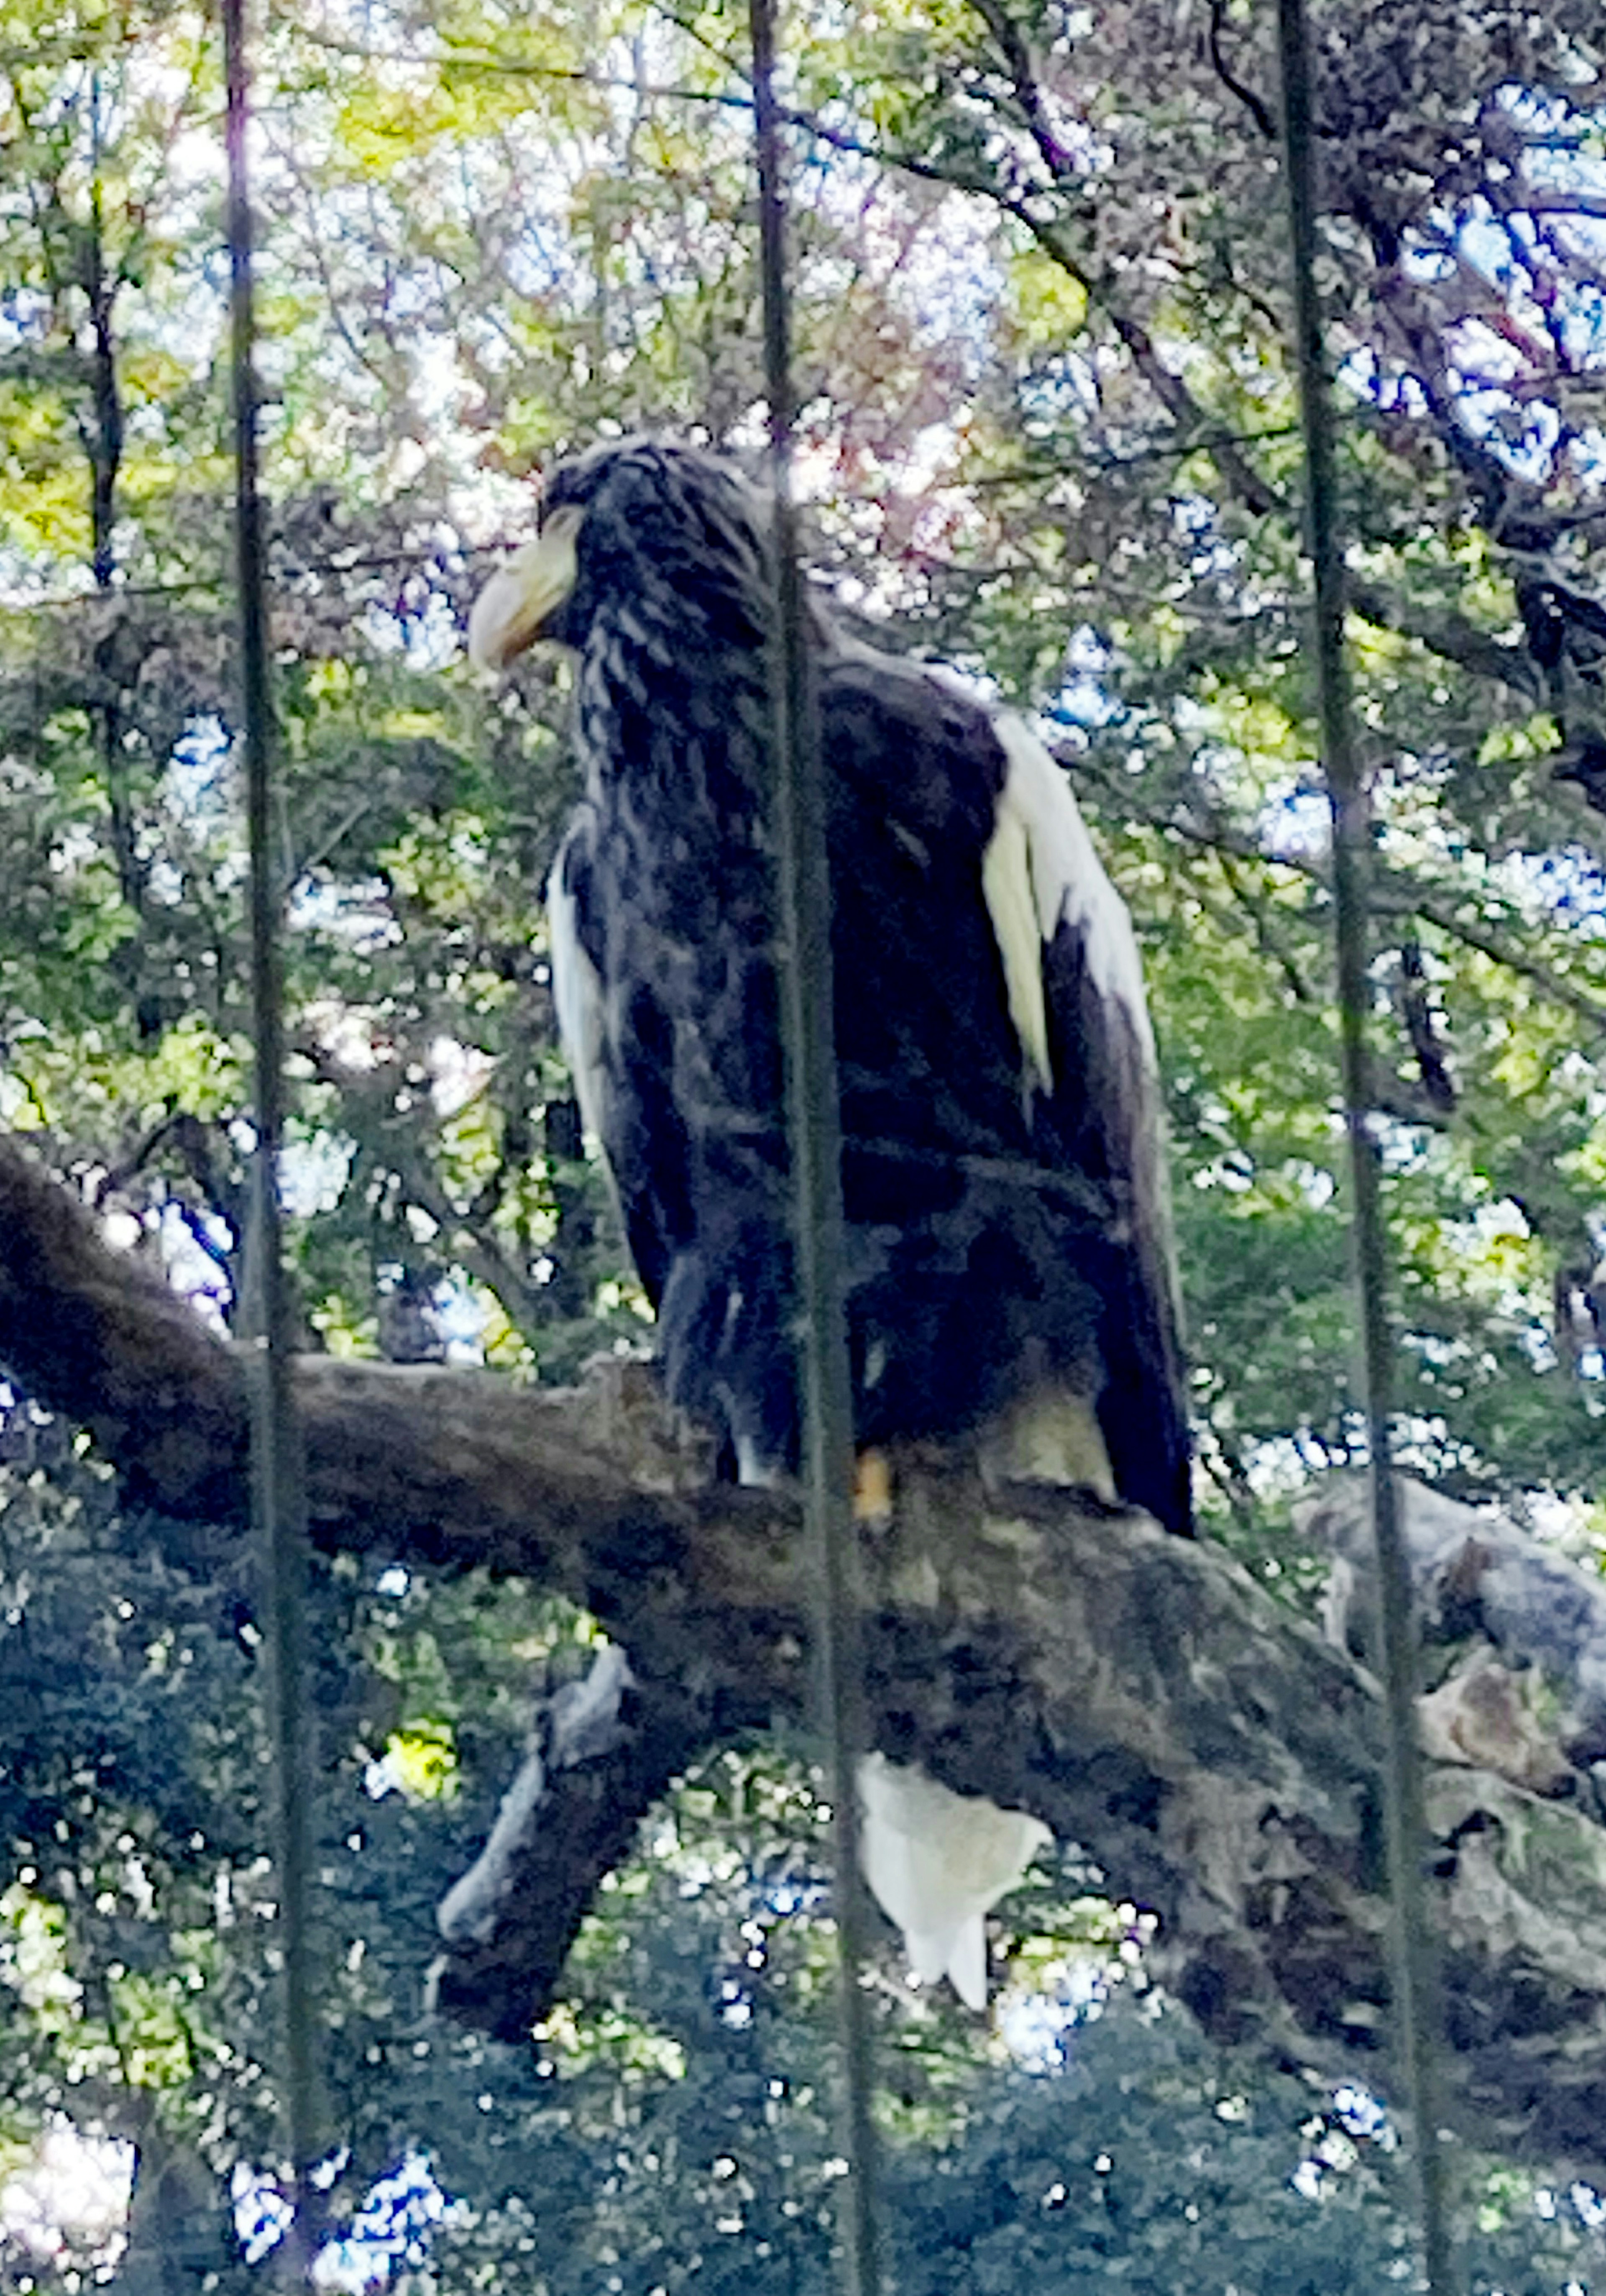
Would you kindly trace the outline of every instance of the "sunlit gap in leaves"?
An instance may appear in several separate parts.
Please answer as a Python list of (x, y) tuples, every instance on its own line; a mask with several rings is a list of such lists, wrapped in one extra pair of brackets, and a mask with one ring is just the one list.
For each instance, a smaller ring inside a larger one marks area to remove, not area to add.
[(77, 2275), (100, 2284), (112, 2279), (126, 2246), (126, 2227), (132, 2194), (136, 2158), (135, 2146), (124, 2140), (83, 2135), (64, 2115), (55, 2115), (29, 2146), (0, 2153), (0, 2257), (7, 2246), (20, 2251), (32, 2264), (59, 2272), (70, 2288)]
[[(428, 2154), (410, 2151), (391, 2174), (375, 2182), (343, 2234), (327, 2240), (312, 2263), (313, 2286), (359, 2296), (359, 2292), (385, 2286), (396, 2274), (421, 2270), (427, 2262), (430, 2231), (452, 2220), (455, 2205), (435, 2180)], [(291, 2205), (274, 2181), (242, 2161), (235, 2166), (230, 2186), (236, 2234), (247, 2264), (258, 2264), (282, 2242), (294, 2217)], [(314, 2182), (332, 2183), (344, 2162), (339, 2155), (314, 2173)]]
[(228, 797), (228, 763), (232, 745), (221, 720), (209, 716), (193, 720), (174, 745), (166, 765), (166, 794), (176, 811), (194, 827), (218, 833), (233, 827), (235, 819)]
[(154, 1239), (162, 1270), (170, 1286), (210, 1327), (220, 1333), (225, 1330), (234, 1294), (224, 1269), (237, 1241), (225, 1218), (215, 1213), (200, 1213), (172, 1202), (149, 1208), (143, 1216), (114, 1204), (102, 1218), (102, 1234), (112, 1250), (133, 1253), (149, 1238)]
[[(1356, 2084), (1344, 2083), (1331, 2090), (1326, 2106), (1304, 2123), (1300, 2132), (1309, 2147), (1290, 2175), (1291, 2187), (1308, 2202), (1322, 2204), (1348, 2175), (1358, 2169), (1369, 2149), (1392, 2154), (1400, 2143), (1385, 2101)], [(1577, 2180), (1564, 2193), (1545, 2185), (1528, 2187), (1521, 2178), (1504, 2182), (1497, 2176), (1481, 2181), (1483, 2232), (1494, 2232), (1505, 2217), (1569, 2221), (1581, 2231), (1599, 2235), (1606, 2227), (1606, 2202), (1593, 2186)], [(1245, 2098), (1225, 2099), (1216, 2107), (1222, 2120), (1247, 2120), (1250, 2110)], [(1589, 2283), (1565, 2282), (1558, 2296), (1588, 2296)]]
[(1025, 2070), (1045, 2072), (1059, 2070), (1069, 2061), (1070, 2038), (1077, 2028), (1100, 2017), (1110, 1997), (1111, 1977), (1106, 1966), (1090, 1959), (1066, 1962), (1060, 1988), (1053, 1994), (1010, 1988), (998, 1998), (996, 2008), (996, 2033), (1012, 2059)]
[[(1399, 2142), (1385, 2105), (1378, 2097), (1351, 2083), (1333, 2088), (1326, 2112), (1306, 2123), (1301, 2132), (1311, 2143), (1311, 2148), (1289, 2177), (1292, 2188), (1308, 2201), (1321, 2200), (1326, 2178), (1350, 2171), (1359, 2163), (1363, 2144), (1372, 2144), (1384, 2152), (1396, 2150)], [(1240, 2117), (1232, 2108), (1236, 2100), (1217, 2106), (1217, 2115), (1225, 2120)]]
[[(1563, 355), (1582, 367), (1606, 349), (1606, 301), (1593, 283), (1569, 282), (1552, 304), (1541, 308), (1528, 291), (1527, 258), (1538, 245), (1538, 233), (1520, 193), (1499, 214), (1482, 198), (1473, 197), (1464, 211), (1438, 210), (1429, 217), (1436, 238), (1416, 237), (1405, 249), (1401, 268), (1408, 278), (1430, 283), (1451, 279), (1463, 262), (1503, 299), (1507, 318), (1545, 340), (1559, 326)], [(1483, 446), (1517, 476), (1542, 484), (1553, 474), (1554, 452), (1562, 434), (1557, 409), (1522, 387), (1526, 361), (1520, 347), (1479, 313), (1471, 313), (1446, 326), (1449, 380), (1459, 388), (1457, 413)], [(1548, 209), (1572, 194), (1584, 203), (1606, 190), (1606, 166), (1580, 149), (1543, 151), (1539, 136), (1562, 137), (1577, 119), (1563, 99), (1512, 86), (1496, 98), (1530, 147), (1525, 158), (1533, 190)], [(1359, 350), (1341, 365), (1338, 380), (1359, 397), (1418, 415), (1427, 414), (1425, 400), (1412, 379), (1382, 370), (1372, 352)], [(1586, 481), (1606, 470), (1606, 445), (1598, 431), (1575, 430), (1569, 440), (1569, 457)], [(1569, 239), (1584, 260), (1606, 255), (1606, 230), (1585, 213), (1568, 217)]]

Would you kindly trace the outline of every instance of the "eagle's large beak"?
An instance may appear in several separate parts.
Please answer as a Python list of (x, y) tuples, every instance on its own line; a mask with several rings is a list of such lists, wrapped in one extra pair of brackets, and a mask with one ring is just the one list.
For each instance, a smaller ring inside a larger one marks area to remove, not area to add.
[(539, 637), (543, 624), (569, 595), (578, 577), (577, 540), (584, 512), (578, 506), (566, 506), (553, 513), (539, 537), (519, 550), (492, 578), (472, 607), (468, 633), (469, 657), (476, 668), (500, 672)]

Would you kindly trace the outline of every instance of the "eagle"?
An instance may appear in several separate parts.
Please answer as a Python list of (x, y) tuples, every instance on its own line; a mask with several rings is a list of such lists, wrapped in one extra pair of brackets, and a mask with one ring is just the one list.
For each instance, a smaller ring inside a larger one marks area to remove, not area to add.
[[(860, 643), (809, 593), (804, 612), (825, 795), (844, 1221), (844, 1289), (856, 1442), (868, 1456), (914, 1444), (971, 1445), (985, 1474), (1079, 1484), (1190, 1531), (1190, 1463), (1159, 1086), (1135, 938), (1060, 767), (1024, 722), (941, 668)], [(548, 906), (553, 994), (584, 1125), (602, 1148), (638, 1276), (652, 1305), (669, 1398), (715, 1431), (739, 1480), (771, 1483), (796, 1465), (799, 1446), (793, 1253), (777, 947), (774, 712), (777, 596), (774, 498), (733, 459), (683, 444), (636, 438), (604, 443), (558, 466), (545, 488), (539, 532), (489, 579), (470, 618), (471, 659), (497, 672), (538, 639), (567, 648), (574, 660), (573, 741), (585, 785), (551, 873)], [(926, 1975), (946, 1969), (965, 1998), (985, 2005), (982, 1915), (1020, 1873), (1045, 1829), (872, 1756), (861, 1767), (867, 1874)]]
[[(857, 1443), (866, 1448), (974, 1438), (1002, 1470), (1083, 1484), (1189, 1529), (1189, 1449), (1158, 1076), (1136, 943), (1127, 911), (1101, 865), (1064, 774), (1024, 722), (939, 668), (848, 636), (810, 597), (807, 635), (826, 791), (848, 1331)], [(471, 658), (498, 671), (538, 639), (576, 657), (574, 734), (585, 788), (550, 877), (549, 921), (553, 998), (585, 1127), (602, 1145), (637, 1275), (651, 1301), (670, 1399), (720, 1434), (740, 1480), (771, 1481), (795, 1464), (799, 1437), (790, 1194), (777, 973), (772, 675), (776, 593), (770, 500), (733, 460), (677, 443), (628, 438), (560, 464), (545, 488), (539, 533), (491, 578), (470, 619)]]

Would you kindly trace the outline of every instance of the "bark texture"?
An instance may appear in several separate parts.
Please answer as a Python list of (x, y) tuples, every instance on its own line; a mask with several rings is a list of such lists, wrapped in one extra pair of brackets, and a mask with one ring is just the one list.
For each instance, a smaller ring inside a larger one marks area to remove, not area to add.
[[(876, 1745), (955, 1787), (1029, 1810), (1096, 1857), (1113, 1887), (1159, 1914), (1157, 1972), (1216, 2038), (1389, 2085), (1377, 1693), (1340, 1603), (1324, 1640), (1217, 1550), (1170, 1537), (1145, 1518), (1029, 1487), (987, 1489), (971, 1467), (918, 1453), (897, 1460), (895, 1520), (863, 1538), (868, 1717)], [(604, 1360), (580, 1389), (544, 1392), (489, 1374), (306, 1359), (299, 1378), (314, 1536), (322, 1546), (517, 1570), (587, 1603), (628, 1654), (628, 1675), (540, 1722), (514, 1824), (459, 1907), (437, 1981), (443, 2004), (494, 2030), (515, 2030), (539, 2009), (596, 1884), (668, 1779), (706, 1744), (805, 1715), (807, 1579), (797, 1510), (785, 1496), (715, 1485), (703, 1450), (678, 1437), (645, 1365)], [(1427, 1495), (1408, 1507), (1430, 1618), (1466, 1645), (1427, 1712), (1432, 1895), (1449, 1978), (1448, 2074), (1456, 2120), (1481, 2142), (1602, 2177), (1606, 2161), (1606, 1848), (1594, 1761), (1601, 1751), (1597, 1584), (1500, 1523)], [(160, 1510), (175, 1548), (216, 1564), (246, 1517), (244, 1375), (240, 1352), (209, 1334), (152, 1272), (104, 1245), (94, 1213), (11, 1142), (0, 1142), (0, 1358), (35, 1397), (90, 1427), (134, 1499)], [(1353, 1552), (1356, 1507), (1342, 1492), (1309, 1525), (1343, 1559)]]

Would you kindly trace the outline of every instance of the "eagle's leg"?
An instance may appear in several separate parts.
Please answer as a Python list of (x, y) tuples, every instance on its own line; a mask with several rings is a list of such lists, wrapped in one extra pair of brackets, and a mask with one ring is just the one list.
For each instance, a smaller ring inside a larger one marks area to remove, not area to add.
[(853, 1513), (855, 1522), (882, 1527), (890, 1521), (893, 1512), (893, 1483), (891, 1464), (887, 1453), (872, 1446), (856, 1454), (853, 1500)]
[[(892, 1470), (887, 1453), (868, 1447), (856, 1454), (852, 1505), (855, 1522), (885, 1526), (893, 1513)], [(738, 1481), (745, 1488), (773, 1488), (787, 1480), (784, 1468), (766, 1455), (752, 1437), (737, 1433), (733, 1439)]]

